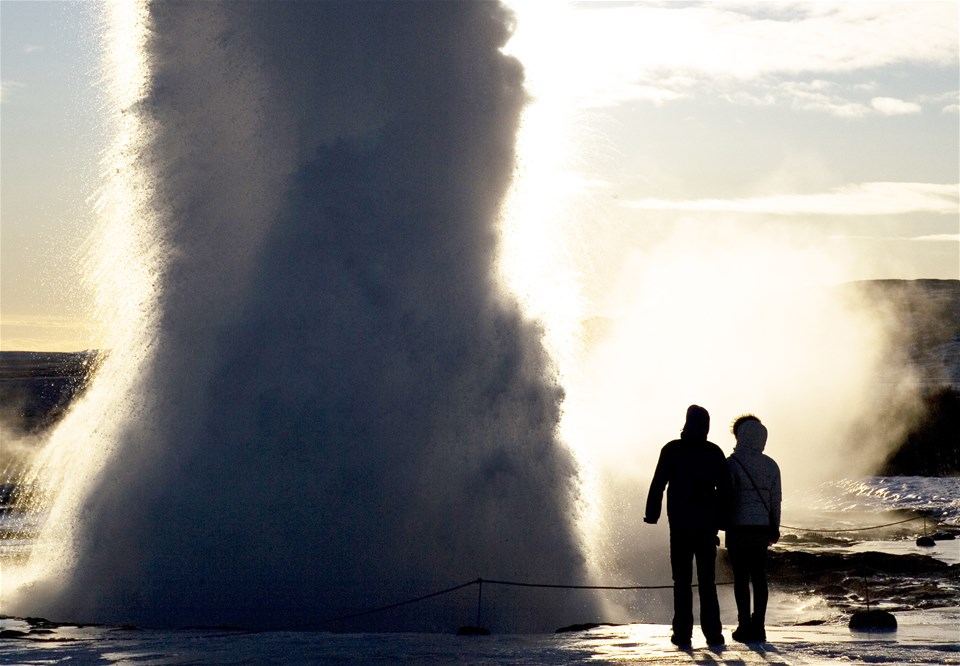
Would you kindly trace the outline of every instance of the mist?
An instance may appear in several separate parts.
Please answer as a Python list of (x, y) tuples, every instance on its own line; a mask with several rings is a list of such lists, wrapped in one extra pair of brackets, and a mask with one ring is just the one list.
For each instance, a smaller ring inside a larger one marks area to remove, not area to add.
[[(113, 304), (114, 348), (84, 399), (56, 432), (44, 462), (47, 478), (65, 481), (52, 495), (46, 536), (61, 549), (37, 548), (32, 576), (14, 602), (15, 613), (163, 627), (227, 625), (262, 627), (447, 631), (474, 618), (475, 597), (460, 595), (365, 619), (359, 624), (325, 624), (326, 619), (402, 600), (481, 577), (578, 583), (588, 575), (577, 526), (578, 469), (575, 460), (556, 435), (563, 395), (541, 341), (543, 331), (501, 286), (495, 270), (500, 206), (513, 173), (516, 129), (525, 97), (521, 64), (499, 51), (510, 34), (511, 15), (497, 3), (164, 3), (145, 4), (140, 14), (119, 7), (107, 34), (108, 60), (141, 57), (145, 73), (114, 73), (133, 93), (107, 175), (96, 275), (106, 302), (129, 286), (133, 295)], [(538, 631), (594, 617), (593, 601), (583, 594), (489, 594), (484, 619), (494, 631)]]
[[(706, 406), (711, 415), (710, 439), (730, 454), (736, 441), (729, 429), (737, 415), (755, 413), (770, 429), (766, 452), (780, 464), (784, 487), (784, 523), (810, 525), (804, 504), (822, 482), (873, 473), (922, 415), (920, 374), (908, 357), (903, 328), (892, 307), (845, 283), (852, 268), (805, 241), (804, 228), (759, 230), (746, 224), (685, 225), (650, 247), (626, 252), (615, 286), (605, 292), (607, 300), (592, 305), (604, 314), (583, 320), (583, 352), (569, 368), (562, 432), (583, 462), (594, 500), (594, 522), (585, 529), (599, 578), (659, 584), (670, 580), (665, 524), (652, 527), (641, 524), (646, 493), (662, 445), (679, 436), (687, 404)], [(669, 621), (669, 613), (652, 605), (626, 614), (659, 613), (659, 621)]]
[[(619, 124), (629, 115), (622, 107), (601, 111), (577, 99), (584, 91), (557, 72), (581, 64), (579, 54), (566, 43), (581, 34), (568, 12), (519, 6), (522, 41), (514, 45), (519, 59), (529, 64), (527, 85), (534, 93), (519, 132), (524, 169), (515, 185), (513, 213), (505, 230), (506, 273), (527, 307), (544, 321), (548, 344), (566, 390), (560, 432), (580, 463), (584, 515), (582, 530), (593, 579), (608, 584), (662, 585), (670, 581), (666, 519), (654, 527), (642, 524), (643, 504), (661, 446), (679, 435), (687, 405), (704, 405), (712, 415), (710, 438), (729, 454), (735, 443), (729, 427), (740, 414), (756, 413), (770, 430), (767, 451), (781, 466), (785, 492), (784, 516), (799, 525), (809, 524), (803, 508), (822, 483), (873, 473), (922, 416), (922, 372), (909, 357), (909, 336), (895, 306), (850, 284), (876, 270), (875, 258), (861, 255), (847, 242), (824, 243), (824, 221), (815, 217), (713, 213), (680, 213), (634, 208), (620, 201), (633, 177), (658, 182), (673, 171), (640, 161), (615, 142), (629, 136)], [(669, 593), (606, 594), (605, 616), (612, 621), (670, 621)], [(710, 149), (725, 145), (722, 137), (709, 137), (702, 150), (676, 141), (673, 155), (717, 161), (716, 168), (735, 171), (736, 154)], [(804, 178), (807, 166), (785, 163), (772, 175), (787, 192)], [(763, 190), (768, 183), (740, 182), (735, 186)], [(641, 126), (634, 133), (652, 137), (658, 127)], [(657, 114), (636, 114), (655, 121)]]

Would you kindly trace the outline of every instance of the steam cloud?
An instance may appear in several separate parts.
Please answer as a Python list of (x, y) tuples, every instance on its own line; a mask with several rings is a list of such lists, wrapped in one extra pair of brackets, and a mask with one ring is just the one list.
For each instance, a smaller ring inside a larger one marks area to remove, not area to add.
[[(538, 329), (499, 288), (493, 273), (499, 205), (513, 172), (515, 134), (524, 97), (521, 65), (499, 52), (509, 33), (510, 16), (500, 4), (484, 2), (156, 3), (149, 6), (149, 91), (137, 112), (152, 133), (139, 148), (157, 221), (156, 308), (144, 321), (156, 322), (135, 391), (103, 399), (119, 422), (108, 460), (76, 512), (75, 558), (64, 584), (38, 588), (19, 602), (23, 611), (79, 620), (162, 626), (211, 625), (296, 626), (414, 596), (483, 576), (554, 582), (583, 582), (585, 566), (575, 526), (577, 471), (572, 457), (555, 438), (562, 392), (552, 379)], [(570, 594), (513, 592), (496, 597), (485, 590), (484, 624), (500, 629), (541, 630), (593, 616), (591, 599)], [(444, 630), (473, 620), (475, 598), (452, 595), (363, 620), (362, 628)]]

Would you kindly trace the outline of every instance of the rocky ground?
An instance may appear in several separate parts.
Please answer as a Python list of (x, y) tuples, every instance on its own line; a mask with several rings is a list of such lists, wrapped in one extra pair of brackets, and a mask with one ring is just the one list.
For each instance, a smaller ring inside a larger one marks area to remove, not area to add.
[[(935, 533), (935, 547), (918, 547), (914, 537), (900, 537), (890, 540), (863, 542), (848, 536), (830, 536), (819, 534), (786, 534), (778, 545), (771, 549), (768, 567), (768, 578), (773, 588), (803, 595), (819, 596), (841, 615), (846, 616), (870, 606), (894, 612), (913, 610), (960, 607), (960, 527), (946, 527)], [(728, 563), (722, 561), (721, 568), (728, 568)]]

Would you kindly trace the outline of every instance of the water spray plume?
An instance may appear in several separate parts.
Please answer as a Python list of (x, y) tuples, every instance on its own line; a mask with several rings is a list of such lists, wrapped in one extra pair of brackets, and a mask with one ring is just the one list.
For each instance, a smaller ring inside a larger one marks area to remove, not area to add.
[[(494, 3), (156, 3), (112, 6), (106, 51), (118, 93), (110, 112), (123, 114), (100, 205), (103, 266), (96, 276), (110, 308), (110, 349), (90, 389), (54, 435), (38, 474), (66, 485), (43, 495), (48, 518), (31, 577), (13, 601), (12, 612), (66, 619), (161, 626), (208, 625), (299, 627), (477, 577), (582, 581), (586, 571), (575, 526), (577, 466), (556, 436), (562, 394), (541, 344), (540, 332), (495, 279), (498, 210), (513, 172), (515, 131), (524, 99), (521, 65), (500, 51), (508, 36), (509, 14)], [(490, 607), (485, 620), (502, 631), (550, 629), (593, 612), (590, 596), (535, 593)], [(364, 620), (363, 628), (449, 630), (463, 600), (439, 599), (433, 605)]]

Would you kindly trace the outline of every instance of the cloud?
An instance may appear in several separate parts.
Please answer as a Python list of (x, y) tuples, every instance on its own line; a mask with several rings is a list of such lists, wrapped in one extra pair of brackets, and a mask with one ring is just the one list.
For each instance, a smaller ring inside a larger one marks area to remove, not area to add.
[(84, 328), (89, 326), (89, 321), (75, 317), (48, 315), (37, 315), (21, 314), (23, 315), (5, 316), (0, 321), (0, 325), (7, 327), (7, 326), (64, 329)]
[(875, 182), (855, 184), (837, 188), (828, 192), (809, 194), (789, 194), (733, 199), (706, 199), (684, 200), (646, 199), (623, 202), (623, 206), (636, 209), (788, 215), (895, 215), (917, 212), (945, 214), (957, 214), (960, 203), (960, 185), (920, 183)]
[(778, 84), (759, 86), (757, 91), (741, 90), (723, 96), (731, 103), (754, 106), (771, 106), (781, 103), (789, 104), (793, 109), (827, 114), (843, 118), (862, 118), (868, 116), (891, 116), (921, 113), (923, 106), (919, 103), (888, 96), (878, 96), (862, 101), (854, 98), (859, 94), (876, 89), (875, 81), (846, 86), (819, 78), (809, 81), (784, 81)]
[[(844, 118), (860, 118), (870, 115), (894, 116), (921, 113), (922, 105), (892, 97), (877, 96), (866, 102), (851, 99), (850, 95), (860, 90), (871, 90), (876, 86), (860, 84), (848, 90), (836, 83), (820, 79), (810, 81), (787, 81), (778, 85), (776, 93), (768, 93), (765, 105), (774, 104), (779, 98), (789, 102), (793, 108), (806, 111), (821, 112)], [(751, 103), (751, 99), (742, 99), (741, 103)]]
[(960, 90), (955, 89), (938, 93), (919, 95), (915, 100), (924, 106), (934, 108), (940, 107), (941, 113), (956, 113), (960, 112)]
[[(662, 102), (697, 94), (705, 89), (727, 91), (753, 85), (765, 87), (783, 77), (801, 79), (879, 70), (886, 67), (911, 65), (956, 67), (958, 49), (956, 3), (852, 3), (654, 4), (592, 5), (584, 2), (567, 16), (548, 25), (553, 36), (549, 57), (563, 62), (564, 82), (583, 106), (591, 107), (630, 100)], [(882, 100), (878, 109), (868, 100), (845, 105), (832, 98), (800, 108), (858, 118), (870, 112), (905, 113), (908, 107), (896, 107)]]
[(12, 80), (4, 80), (0, 82), (0, 103), (8, 103), (17, 90), (24, 88), (26, 84)]
[(910, 239), (907, 240), (923, 242), (947, 242), (960, 243), (960, 234), (937, 234), (933, 235), (927, 235), (908, 238)]
[(845, 3), (838, 5), (807, 3), (785, 7), (779, 16), (763, 15), (760, 5), (626, 6), (604, 11), (583, 12), (583, 30), (606, 44), (605, 52), (617, 51), (632, 66), (681, 68), (751, 80), (776, 73), (848, 72), (905, 63), (955, 65), (958, 48), (956, 25), (957, 7), (948, 2), (901, 5), (886, 3)]
[(888, 97), (876, 97), (871, 100), (871, 106), (882, 115), (892, 116), (893, 115), (901, 115), (919, 113), (923, 108), (918, 104), (904, 101), (899, 99)]
[(689, 85), (685, 84), (672, 86), (635, 83), (628, 83), (621, 86), (612, 86), (589, 95), (582, 96), (579, 104), (582, 108), (591, 109), (611, 107), (624, 102), (635, 100), (649, 102), (659, 106), (667, 102), (678, 100), (689, 96)]
[(936, 242), (946, 242), (955, 243), (960, 242), (960, 234), (936, 234), (908, 237), (900, 236), (836, 234), (830, 236), (831, 239), (852, 240), (860, 240), (894, 242), (919, 242), (923, 243)]
[(780, 84), (777, 90), (779, 96), (789, 102), (793, 108), (801, 110), (827, 113), (836, 116), (846, 118), (857, 118), (865, 116), (871, 112), (871, 108), (865, 104), (853, 101), (838, 93), (838, 85), (821, 79), (808, 82), (788, 81)]

